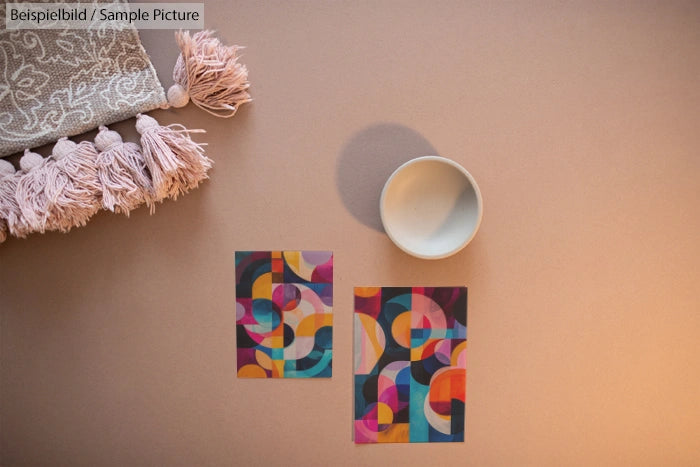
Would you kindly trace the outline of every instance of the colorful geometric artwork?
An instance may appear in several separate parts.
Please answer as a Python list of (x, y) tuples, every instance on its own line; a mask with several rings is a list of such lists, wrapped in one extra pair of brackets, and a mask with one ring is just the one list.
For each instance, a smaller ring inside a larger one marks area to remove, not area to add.
[(333, 282), (333, 253), (324, 251), (240, 251), (235, 253), (236, 292), (237, 366), (237, 376), (243, 378), (295, 378), (332, 377), (332, 318)]
[(467, 287), (462, 287), (357, 287), (355, 291), (354, 335), (355, 401), (354, 432), (355, 443), (448, 442), (464, 441), (466, 378)]

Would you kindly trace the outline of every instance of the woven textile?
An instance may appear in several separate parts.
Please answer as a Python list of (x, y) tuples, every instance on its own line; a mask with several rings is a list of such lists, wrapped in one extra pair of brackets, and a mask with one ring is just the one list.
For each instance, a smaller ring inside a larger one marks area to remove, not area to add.
[[(0, 30), (0, 157), (55, 141), (62, 136), (72, 136), (160, 107), (166, 103), (164, 90), (134, 28), (106, 28), (96, 20), (87, 30)], [(0, 4), (0, 19), (4, 28), (5, 2)], [(116, 1), (126, 7), (127, 2)]]

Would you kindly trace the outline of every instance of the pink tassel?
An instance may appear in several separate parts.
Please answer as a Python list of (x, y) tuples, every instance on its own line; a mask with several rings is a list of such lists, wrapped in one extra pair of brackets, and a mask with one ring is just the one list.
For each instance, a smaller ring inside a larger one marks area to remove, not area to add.
[(146, 115), (138, 114), (136, 127), (141, 136), (142, 151), (153, 182), (154, 197), (156, 201), (160, 201), (168, 197), (177, 198), (179, 194), (184, 193), (198, 186), (201, 181), (208, 178), (207, 172), (212, 167), (213, 161), (204, 154), (203, 144), (196, 143), (189, 137), (190, 133), (203, 133), (205, 130), (189, 130), (180, 125), (160, 126), (156, 120)]
[(21, 213), (21, 220), (17, 233), (12, 231), (12, 225), (8, 222), (11, 227), (10, 231), (14, 236), (22, 237), (31, 232), (44, 232), (51, 229), (47, 224), (47, 215), (49, 207), (56, 194), (69, 181), (65, 175), (61, 176), (54, 159), (50, 157), (45, 159), (38, 154), (26, 150), (20, 161), (21, 173), (16, 186), (15, 195), (16, 201)]
[(101, 184), (98, 176), (96, 163), (97, 157), (97, 151), (92, 143), (84, 141), (78, 144), (65, 138), (60, 138), (54, 147), (52, 153), (57, 170), (48, 177), (46, 191), (49, 196), (50, 203), (46, 212), (46, 225), (49, 230), (58, 230), (62, 232), (68, 232), (73, 227), (84, 226), (87, 222), (101, 207)]
[(3, 243), (7, 238), (8, 228), (7, 219), (12, 211), (17, 212), (14, 210), (18, 209), (14, 195), (14, 190), (5, 179), (14, 179), (15, 169), (13, 165), (7, 161), (0, 159), (0, 243)]
[[(13, 165), (7, 161), (0, 159), (0, 243), (5, 241), (8, 233), (20, 237), (25, 237), (31, 230), (26, 223), (23, 217), (15, 196), (16, 187), (22, 172), (16, 171)], [(42, 157), (37, 155), (40, 159)]]
[(252, 100), (247, 91), (250, 85), (248, 81), (248, 71), (245, 65), (238, 63), (237, 52), (243, 47), (235, 46), (225, 46), (214, 36), (212, 31), (204, 30), (190, 36), (189, 31), (175, 33), (177, 42), (181, 50), (173, 72), (174, 84), (168, 91), (168, 101), (172, 107), (183, 107), (190, 99), (199, 107), (213, 115), (221, 117), (232, 117), (241, 105)]
[(124, 143), (119, 133), (110, 130), (102, 125), (99, 132), (95, 138), (95, 145), (100, 152), (97, 157), (97, 172), (102, 188), (102, 207), (113, 212), (124, 213), (128, 218), (130, 211), (144, 203), (150, 206), (152, 214), (155, 208), (152, 195), (153, 186), (148, 174), (145, 160), (140, 148), (137, 144), (129, 142)]

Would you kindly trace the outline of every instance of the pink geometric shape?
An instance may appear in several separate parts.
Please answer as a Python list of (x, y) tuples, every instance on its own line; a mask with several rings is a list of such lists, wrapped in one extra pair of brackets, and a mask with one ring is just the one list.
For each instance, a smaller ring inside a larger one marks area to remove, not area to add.
[(354, 421), (355, 433), (355, 443), (361, 444), (370, 443), (377, 443), (377, 434), (378, 428), (376, 419), (374, 420), (372, 425), (371, 421), (359, 420)]

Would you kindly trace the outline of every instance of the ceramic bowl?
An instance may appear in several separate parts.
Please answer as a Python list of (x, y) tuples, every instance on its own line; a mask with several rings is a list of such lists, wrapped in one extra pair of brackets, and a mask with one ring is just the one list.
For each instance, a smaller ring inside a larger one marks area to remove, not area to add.
[(439, 259), (453, 255), (465, 247), (475, 235), (481, 223), (483, 207), (482, 197), (476, 182), (469, 172), (457, 163), (449, 159), (437, 156), (425, 156), (408, 161), (395, 170), (388, 179), (381, 194), (380, 205), (381, 219), (386, 232), (392, 241), (405, 252), (416, 257), (427, 259)]

